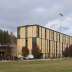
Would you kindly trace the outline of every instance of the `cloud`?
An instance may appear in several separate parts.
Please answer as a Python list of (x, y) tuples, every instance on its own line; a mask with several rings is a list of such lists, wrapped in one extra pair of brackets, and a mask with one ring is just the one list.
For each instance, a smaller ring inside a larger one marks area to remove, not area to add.
[(37, 8), (32, 11), (36, 12), (41, 13), (43, 12), (46, 12), (48, 10), (44, 8)]
[[(8, 30), (13, 32), (15, 33), (17, 29), (16, 30), (17, 26), (21, 25), (34, 24), (38, 24), (43, 26), (49, 22), (51, 23), (51, 21), (56, 23), (57, 23), (61, 22), (59, 21), (60, 19), (58, 15), (56, 15), (60, 12), (63, 12), (66, 17), (67, 19), (67, 17), (71, 16), (72, 10), (72, 0), (0, 0), (0, 28), (2, 28), (1, 24), (5, 25), (5, 24), (7, 25), (3, 28), (5, 29), (9, 29)], [(68, 19), (67, 22), (69, 21), (70, 22)], [(66, 28), (65, 28), (63, 29), (68, 29)], [(66, 18), (65, 20), (66, 23)]]
[(68, 17), (64, 17), (64, 19), (56, 19), (52, 21), (48, 22), (49, 23), (45, 25), (47, 26), (44, 26), (54, 30), (64, 33), (70, 35), (72, 35), (72, 17), (70, 16)]

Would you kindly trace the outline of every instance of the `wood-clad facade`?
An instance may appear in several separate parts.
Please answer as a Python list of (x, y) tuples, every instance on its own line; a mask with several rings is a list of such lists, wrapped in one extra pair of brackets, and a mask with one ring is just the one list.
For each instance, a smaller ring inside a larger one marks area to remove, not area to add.
[(23, 47), (27, 47), (29, 49), (29, 53), (32, 53), (32, 50), (34, 46), (32, 45), (37, 45), (37, 46), (41, 52), (42, 54), (42, 58), (54, 58), (52, 57), (56, 58), (59, 57), (63, 57), (63, 52), (65, 49), (65, 48), (70, 46), (71, 44), (72, 46), (72, 37), (59, 32), (52, 30), (48, 28), (42, 27), (44, 26), (36, 25), (28, 25), (19, 27), (18, 28), (17, 32), (18, 31), (17, 33), (18, 35), (17, 44), (17, 55), (22, 54), (22, 49)]

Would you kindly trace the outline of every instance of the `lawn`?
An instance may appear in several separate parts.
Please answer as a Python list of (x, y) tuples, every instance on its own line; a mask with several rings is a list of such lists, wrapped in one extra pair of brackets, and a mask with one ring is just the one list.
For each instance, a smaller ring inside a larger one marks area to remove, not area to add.
[(62, 60), (56, 59), (58, 60), (53, 60), (39, 61), (24, 61), (10, 62), (0, 62), (0, 72), (72, 72), (72, 59), (65, 59), (67, 60), (63, 59)]

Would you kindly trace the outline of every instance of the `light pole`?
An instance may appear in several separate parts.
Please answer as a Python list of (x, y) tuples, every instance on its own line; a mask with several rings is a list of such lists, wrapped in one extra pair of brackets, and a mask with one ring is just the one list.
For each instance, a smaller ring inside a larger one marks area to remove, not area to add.
[[(63, 18), (64, 16), (62, 12), (61, 11), (58, 15), (60, 16), (60, 24), (59, 31), (62, 32), (62, 30)], [(63, 53), (63, 41), (62, 43), (62, 48), (60, 45), (61, 49), (60, 47), (59, 52), (62, 51), (62, 53), (59, 55), (62, 57), (64, 56), (62, 55)]]
[(62, 32), (62, 26), (63, 20), (62, 20), (64, 16), (63, 13), (60, 12), (58, 15), (61, 17), (60, 20), (60, 24), (59, 31)]

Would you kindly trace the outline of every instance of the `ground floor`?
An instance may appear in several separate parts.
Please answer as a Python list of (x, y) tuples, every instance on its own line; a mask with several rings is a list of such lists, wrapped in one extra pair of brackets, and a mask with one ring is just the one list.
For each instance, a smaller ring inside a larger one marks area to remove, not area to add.
[(60, 42), (62, 41), (56, 41), (42, 38), (31, 37), (33, 38), (29, 38), (19, 39), (17, 41), (17, 56), (21, 55), (26, 56), (25, 54), (32, 54), (35, 56), (33, 57), (46, 58), (52, 58), (63, 57), (63, 53), (65, 50), (67, 48), (71, 45), (70, 42), (64, 42), (66, 41)]

